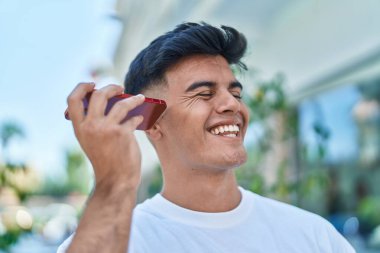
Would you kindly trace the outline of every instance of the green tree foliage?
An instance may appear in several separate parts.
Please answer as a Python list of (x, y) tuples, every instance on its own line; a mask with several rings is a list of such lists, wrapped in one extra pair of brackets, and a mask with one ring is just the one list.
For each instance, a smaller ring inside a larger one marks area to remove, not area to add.
[[(19, 124), (12, 121), (5, 121), (0, 126), (0, 137), (2, 154), (0, 158), (4, 160), (6, 164), (0, 164), (0, 195), (6, 189), (11, 190), (16, 193), (19, 200), (23, 201), (36, 189), (30, 183), (24, 175), (33, 174), (32, 169), (23, 164), (18, 164), (18, 165), (11, 163), (8, 154), (8, 148), (13, 139), (18, 138), (25, 138), (25, 134), (23, 128)], [(21, 235), (30, 232), (30, 229), (25, 229), (18, 226), (6, 227), (3, 220), (4, 212), (4, 204), (0, 202), (0, 211), (1, 209), (0, 224), (1, 229), (0, 238), (0, 249), (7, 252), (10, 248), (10, 247), (16, 243)], [(22, 182), (20, 184), (20, 178)]]
[(11, 140), (15, 138), (16, 137), (25, 137), (25, 134), (23, 128), (18, 124), (14, 122), (10, 121), (9, 122), (5, 122), (1, 125), (0, 130), (1, 143), (3, 150), (7, 147)]
[[(274, 182), (268, 183), (267, 179), (263, 176), (263, 165), (269, 157), (274, 155), (273, 151), (275, 145), (280, 146), (287, 150), (293, 150), (297, 144), (298, 132), (298, 113), (296, 105), (291, 104), (285, 91), (285, 76), (282, 74), (277, 74), (271, 80), (258, 81), (255, 86), (252, 93), (244, 98), (251, 111), (251, 125), (260, 130), (260, 134), (255, 135), (254, 144), (248, 147), (248, 162), (236, 171), (239, 184), (259, 194), (270, 196), (294, 204), (303, 206), (303, 200), (313, 195), (317, 189), (327, 188), (328, 184), (328, 176), (325, 169), (322, 168), (321, 162), (326, 154), (326, 144), (329, 138), (329, 133), (321, 121), (315, 122), (314, 127), (314, 132), (318, 141), (318, 151), (317, 160), (312, 164), (308, 164), (302, 152), (299, 157), (302, 163), (297, 165), (304, 168), (295, 175), (294, 154), (290, 152), (277, 162), (275, 170), (277, 172)], [(320, 169), (309, 169), (316, 167)], [(305, 151), (308, 148), (304, 146)]]
[(46, 179), (43, 186), (40, 191), (40, 194), (45, 194), (60, 197), (66, 196), (71, 193), (88, 194), (90, 190), (91, 175), (89, 169), (87, 165), (86, 158), (81, 150), (75, 149), (69, 149), (65, 151), (65, 177), (49, 178)]

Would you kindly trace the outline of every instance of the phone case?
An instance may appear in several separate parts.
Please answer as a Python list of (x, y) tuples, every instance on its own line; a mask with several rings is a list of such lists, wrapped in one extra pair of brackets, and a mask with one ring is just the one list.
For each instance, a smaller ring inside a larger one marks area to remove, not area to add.
[[(167, 106), (165, 101), (160, 99), (150, 98), (146, 97), (144, 103), (131, 110), (122, 121), (121, 123), (125, 122), (125, 121), (134, 116), (140, 115), (144, 115), (144, 121), (136, 128), (139, 130), (145, 130), (150, 129), (159, 118), (165, 110)], [(109, 99), (105, 111), (105, 116), (109, 112), (115, 103), (123, 99), (133, 96), (129, 94), (123, 94), (116, 96)], [(84, 109), (86, 115), (89, 103), (92, 92), (86, 95), (83, 101)], [(66, 108), (65, 115), (66, 120), (70, 120), (69, 114)]]

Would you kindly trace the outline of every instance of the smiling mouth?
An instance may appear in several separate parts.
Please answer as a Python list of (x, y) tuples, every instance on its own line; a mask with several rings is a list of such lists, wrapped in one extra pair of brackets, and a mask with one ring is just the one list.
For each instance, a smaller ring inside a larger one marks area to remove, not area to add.
[(235, 125), (222, 125), (211, 128), (209, 131), (211, 134), (216, 135), (228, 137), (237, 137), (240, 131), (240, 127), (238, 125), (234, 124)]

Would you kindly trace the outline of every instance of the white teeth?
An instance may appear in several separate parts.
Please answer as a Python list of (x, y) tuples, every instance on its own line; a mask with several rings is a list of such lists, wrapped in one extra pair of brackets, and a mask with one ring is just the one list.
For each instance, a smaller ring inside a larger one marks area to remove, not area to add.
[(222, 134), (226, 132), (234, 132), (236, 133), (231, 133), (224, 135), (227, 136), (232, 137), (236, 137), (238, 132), (240, 131), (240, 129), (238, 125), (225, 125), (221, 126), (218, 126), (210, 130), (211, 133), (215, 135)]

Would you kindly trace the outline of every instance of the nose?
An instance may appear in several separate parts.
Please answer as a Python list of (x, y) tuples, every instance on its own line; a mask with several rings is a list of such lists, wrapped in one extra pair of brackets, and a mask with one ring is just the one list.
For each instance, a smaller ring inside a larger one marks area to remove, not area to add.
[(223, 91), (223, 92), (219, 94), (218, 98), (216, 101), (216, 111), (219, 113), (230, 113), (234, 114), (240, 111), (240, 101), (235, 97), (228, 91)]

